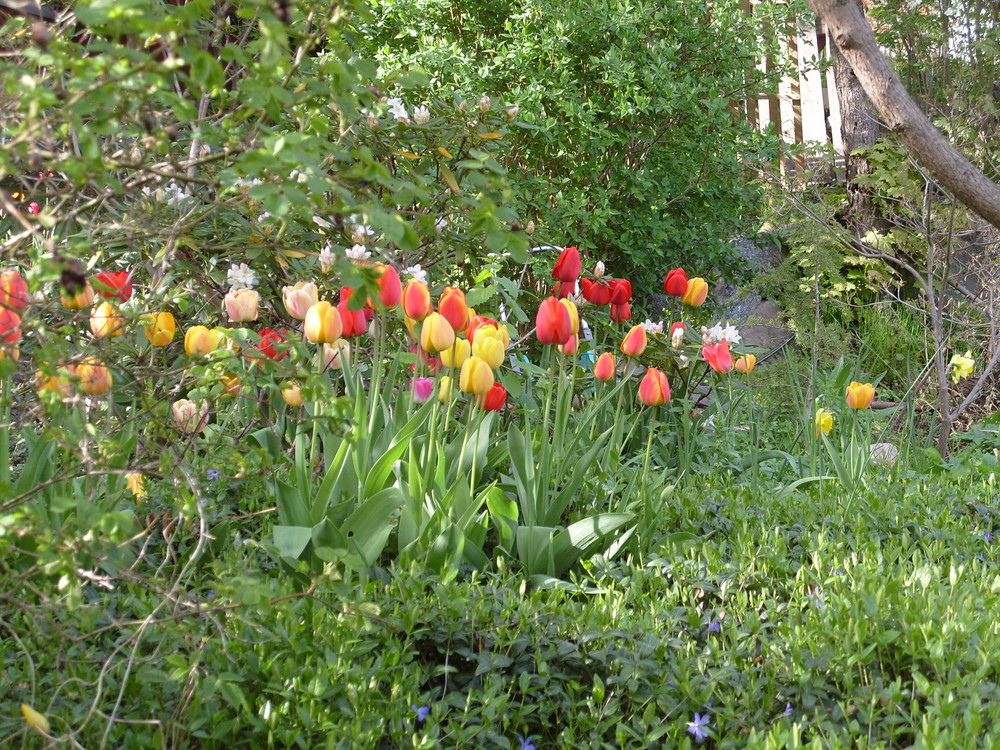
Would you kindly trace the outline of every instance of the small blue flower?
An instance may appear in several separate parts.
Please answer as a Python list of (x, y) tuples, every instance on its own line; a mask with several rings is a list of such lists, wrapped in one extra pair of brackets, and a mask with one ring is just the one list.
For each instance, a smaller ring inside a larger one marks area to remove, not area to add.
[(206, 477), (207, 481), (214, 481), (218, 480), (221, 476), (221, 470), (214, 468), (209, 468), (206, 473)]
[(785, 710), (780, 714), (779, 713), (779, 718), (784, 717), (790, 717), (793, 713), (793, 707), (790, 702), (786, 702)]
[(808, 597), (817, 609), (821, 610), (825, 610), (824, 596), (821, 590), (817, 585), (810, 590)]
[(987, 531), (982, 534), (982, 537), (986, 542), (991, 543), (993, 542), (995, 538), (993, 532)]
[(530, 735), (526, 737), (517, 737), (520, 744), (520, 750), (536, 750), (536, 746), (532, 741)]
[(708, 727), (708, 723), (710, 718), (708, 713), (703, 715), (697, 712), (694, 715), (694, 720), (688, 723), (687, 731), (695, 738), (695, 741), (700, 742), (709, 736), (707, 731)]
[(706, 620), (708, 627), (708, 633), (721, 633), (721, 623), (718, 619), (713, 617), (711, 620)]
[(422, 706), (411, 705), (411, 710), (415, 711), (417, 724), (421, 724), (425, 722), (431, 711), (430, 707), (426, 705)]

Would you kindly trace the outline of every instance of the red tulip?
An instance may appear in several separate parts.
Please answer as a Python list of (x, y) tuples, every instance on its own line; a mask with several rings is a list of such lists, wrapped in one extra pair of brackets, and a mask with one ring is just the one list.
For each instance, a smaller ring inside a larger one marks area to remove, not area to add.
[(609, 302), (613, 305), (624, 305), (630, 301), (632, 294), (632, 290), (631, 283), (625, 279), (610, 280), (609, 285), (611, 290), (611, 294)]
[(702, 351), (702, 356), (712, 369), (720, 373), (729, 373), (734, 367), (734, 361), (729, 349), (729, 342), (724, 339), (716, 344), (703, 346)]
[(582, 265), (578, 249), (575, 247), (567, 247), (561, 253), (554, 266), (552, 273), (552, 278), (562, 282), (575, 282), (579, 277), (582, 271)]
[(275, 361), (280, 361), (287, 356), (288, 351), (278, 351), (275, 346), (285, 343), (286, 339), (287, 330), (284, 329), (280, 331), (270, 328), (263, 328), (260, 333), (261, 342), (256, 347), (264, 356)]
[(681, 268), (675, 268), (668, 273), (665, 279), (663, 287), (665, 293), (672, 296), (681, 297), (686, 293), (688, 281), (685, 271)]
[(575, 282), (566, 282), (558, 281), (554, 286), (552, 295), (560, 299), (565, 299), (575, 292)]
[(130, 272), (125, 271), (105, 272), (96, 273), (95, 280), (95, 287), (97, 292), (106, 298), (116, 298), (123, 302), (127, 301), (131, 298), (133, 290)]
[(541, 344), (565, 344), (572, 334), (572, 322), (567, 308), (556, 297), (547, 297), (541, 304), (536, 315), (536, 334)]
[(20, 327), (21, 319), (19, 315), (8, 308), (4, 307), (0, 307), (0, 344), (8, 344), (18, 342), (21, 336), (21, 332)]
[(617, 304), (612, 304), (610, 308), (610, 315), (613, 322), (623, 322), (630, 321), (632, 318), (631, 309), (629, 303), (619, 305)]
[(378, 280), (380, 288), (379, 297), (382, 305), (388, 308), (393, 308), (400, 304), (402, 297), (402, 288), (398, 273), (393, 266), (388, 265), (383, 267), (382, 273)]
[(597, 280), (585, 279), (581, 279), (580, 282), (582, 293), (585, 299), (592, 304), (600, 306), (609, 304), (611, 299), (611, 288), (606, 282)]
[(488, 325), (498, 329), (498, 331), (500, 327), (494, 319), (480, 315), (474, 315), (469, 324), (467, 332), (467, 337), (470, 343), (473, 343), (476, 331), (481, 327)]
[(459, 332), (466, 330), (469, 322), (469, 310), (464, 292), (456, 287), (446, 287), (439, 298), (438, 311), (448, 322), (454, 331)]
[(479, 404), (482, 409), (489, 411), (500, 411), (505, 405), (507, 396), (507, 392), (503, 385), (499, 382), (495, 382), (487, 393), (479, 399)]
[(667, 403), (671, 396), (669, 384), (666, 374), (655, 368), (649, 368), (640, 382), (638, 396), (645, 406), (658, 406)]
[(0, 273), (0, 308), (5, 308), (20, 315), (28, 305), (28, 291), (25, 281), (16, 270), (10, 269)]
[(364, 310), (350, 310), (348, 303), (352, 293), (356, 290), (342, 286), (340, 302), (337, 306), (337, 310), (340, 316), (342, 327), (342, 332), (336, 338), (349, 338), (361, 335), (366, 331), (367, 323)]

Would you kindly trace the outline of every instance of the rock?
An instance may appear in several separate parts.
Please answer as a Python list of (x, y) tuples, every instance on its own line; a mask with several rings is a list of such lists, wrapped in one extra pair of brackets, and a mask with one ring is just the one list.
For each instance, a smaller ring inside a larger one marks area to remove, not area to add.
[(873, 465), (890, 467), (894, 465), (898, 459), (899, 449), (892, 443), (875, 443), (870, 445), (870, 460)]

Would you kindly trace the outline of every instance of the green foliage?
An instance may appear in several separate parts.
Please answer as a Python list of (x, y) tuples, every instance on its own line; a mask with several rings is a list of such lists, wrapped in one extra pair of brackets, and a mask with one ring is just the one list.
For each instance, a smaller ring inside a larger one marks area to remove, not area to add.
[(509, 109), (511, 135), (497, 141), (500, 162), (507, 168), (521, 215), (535, 221), (542, 244), (576, 244), (608, 262), (616, 273), (650, 285), (666, 269), (683, 264), (734, 272), (734, 262), (725, 241), (744, 226), (757, 201), (757, 189), (743, 166), (766, 141), (733, 115), (733, 104), (763, 86), (754, 65), (758, 33), (738, 2), (713, 3), (710, 13), (698, 2), (522, 3), (506, 0), (490, 3), (399, 2), (382, 0), (373, 4), (372, 19), (362, 27), (366, 50), (386, 70), (426, 71), (429, 85), (409, 93), (415, 102), (459, 98), (468, 103), (469, 116), (478, 117), (480, 96), (489, 95), (492, 108)]

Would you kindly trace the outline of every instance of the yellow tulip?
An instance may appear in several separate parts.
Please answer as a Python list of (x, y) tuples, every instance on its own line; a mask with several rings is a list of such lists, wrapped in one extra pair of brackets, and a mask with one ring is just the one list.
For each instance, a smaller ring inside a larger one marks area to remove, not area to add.
[(137, 502), (147, 496), (144, 486), (143, 475), (138, 472), (130, 472), (125, 475), (127, 488), (131, 491)]
[(114, 307), (111, 303), (106, 301), (99, 304), (92, 309), (90, 317), (90, 327), (93, 334), (96, 338), (116, 337), (124, 334), (124, 318)]
[(708, 286), (704, 279), (700, 277), (695, 277), (688, 280), (687, 288), (681, 299), (682, 304), (694, 307), (700, 306), (705, 302), (708, 291)]
[(491, 368), (496, 369), (504, 362), (505, 350), (503, 343), (499, 337), (477, 335), (472, 345), (472, 355), (478, 357), (485, 361)]
[(45, 716), (26, 704), (21, 704), (21, 710), (25, 720), (31, 728), (40, 733), (50, 734), (50, 725)]
[(452, 348), (455, 341), (455, 331), (447, 319), (441, 313), (431, 313), (422, 320), (420, 331), (420, 346), (426, 352), (432, 354), (438, 353)]
[(305, 315), (304, 328), (304, 333), (307, 340), (312, 343), (321, 343), (325, 344), (334, 342), (340, 337), (343, 331), (342, 319), (336, 307), (327, 301), (319, 301), (308, 308)]
[(853, 380), (846, 390), (846, 400), (849, 407), (853, 409), (862, 409), (869, 408), (874, 397), (875, 391), (874, 386), (870, 383), (860, 383)]
[(91, 305), (94, 299), (94, 290), (88, 280), (85, 285), (84, 289), (72, 296), (67, 295), (64, 291), (61, 295), (61, 301), (64, 307), (75, 310), (83, 309)]
[(460, 368), (472, 353), (468, 339), (456, 338), (453, 347), (440, 351), (440, 358), (443, 365), (448, 368)]
[(216, 350), (219, 346), (223, 337), (222, 333), (216, 330), (210, 329), (203, 325), (197, 325), (187, 330), (184, 341), (185, 351), (188, 356), (205, 356)]
[(816, 438), (819, 439), (821, 433), (825, 435), (831, 431), (834, 423), (834, 414), (828, 410), (821, 408), (816, 411), (815, 419), (816, 433)]
[(288, 406), (293, 408), (297, 408), (301, 406), (303, 401), (300, 386), (294, 383), (290, 383), (287, 387), (281, 390), (282, 397)]
[(461, 368), (459, 387), (462, 392), (483, 396), (489, 391), (494, 382), (494, 372), (485, 361), (477, 357), (473, 356), (467, 359)]
[(157, 347), (164, 346), (171, 342), (176, 332), (176, 325), (174, 317), (170, 312), (161, 312), (148, 315), (144, 327), (145, 334), (151, 345)]
[(753, 371), (757, 359), (755, 355), (750, 354), (742, 356), (736, 361), (735, 368), (739, 373), (748, 374)]
[(447, 403), (452, 397), (454, 389), (454, 384), (453, 379), (449, 376), (444, 376), (439, 380), (438, 393), (438, 400), (442, 403)]
[(579, 334), (579, 315), (577, 307), (573, 301), (563, 298), (559, 300), (561, 304), (565, 306), (570, 316), (571, 326), (571, 330), (574, 335)]

